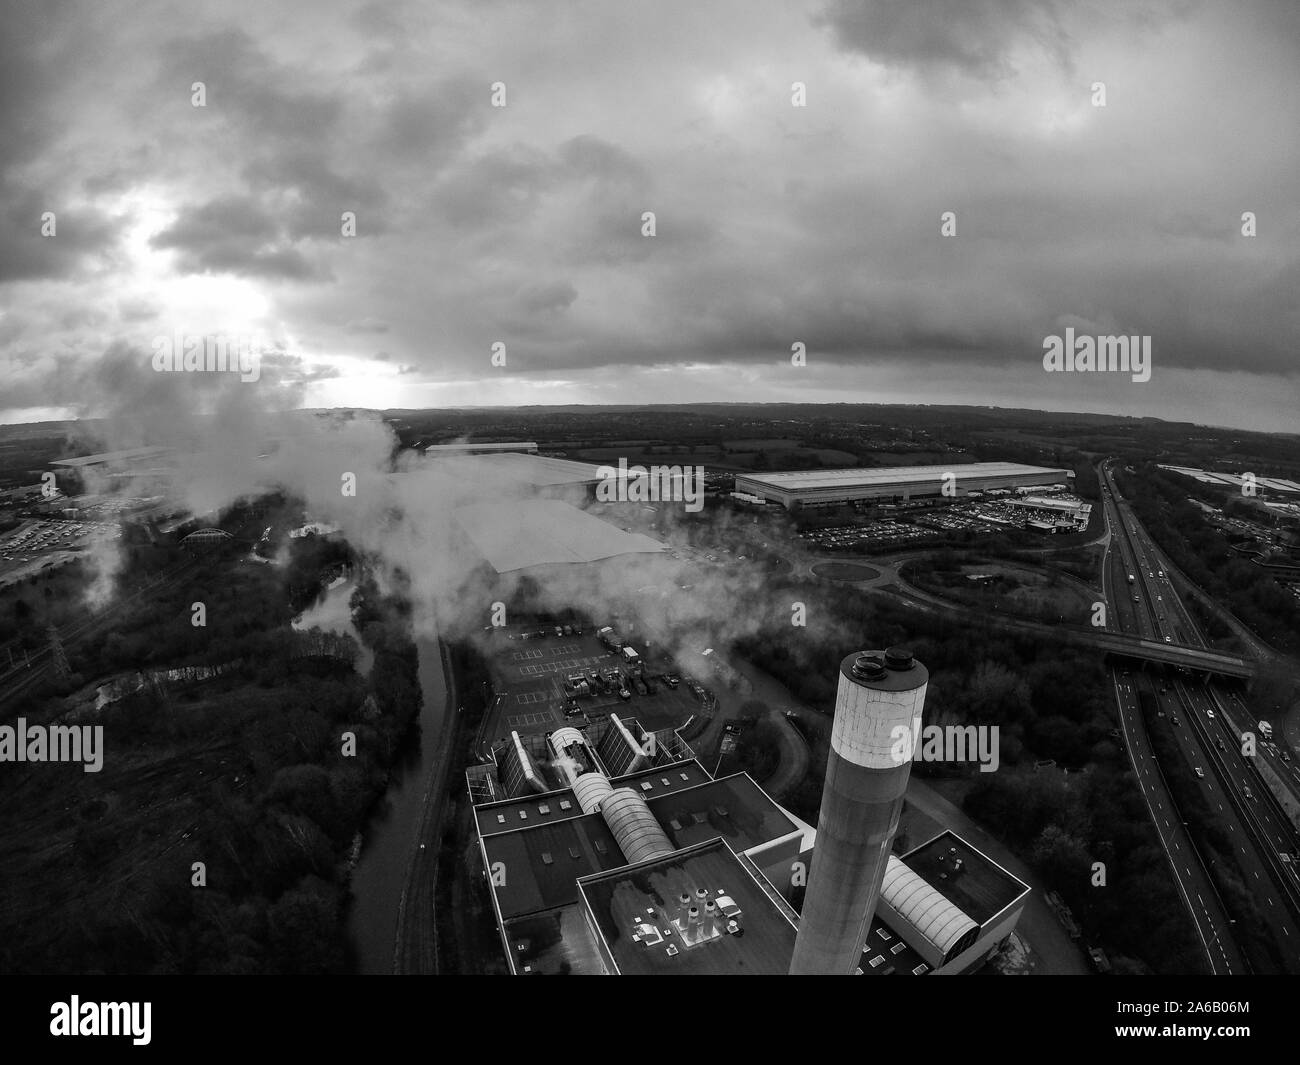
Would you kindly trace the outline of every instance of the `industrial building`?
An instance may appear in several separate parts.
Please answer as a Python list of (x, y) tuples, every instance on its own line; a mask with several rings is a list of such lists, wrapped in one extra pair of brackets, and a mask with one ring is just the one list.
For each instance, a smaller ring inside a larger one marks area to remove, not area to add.
[[(1240, 488), (1246, 483), (1245, 476), (1237, 474), (1209, 471), (1172, 465), (1158, 464), (1158, 468), (1187, 477), (1207, 485)], [(1300, 483), (1287, 479), (1256, 475), (1253, 482), (1254, 488), (1259, 491), (1267, 491), (1286, 494), (1300, 494)]]
[(667, 550), (662, 543), (646, 535), (625, 531), (562, 500), (543, 498), (467, 504), (454, 510), (455, 523), (483, 557), (499, 574), (546, 565), (594, 562), (630, 554), (659, 554)]
[(1058, 482), (1068, 483), (1074, 476), (1073, 470), (1041, 467), (1005, 462), (982, 462), (962, 464), (783, 472), (736, 475), (734, 491), (793, 509), (800, 507), (835, 506), (865, 500), (900, 501), (955, 493), (955, 499), (976, 492)]
[(172, 449), (161, 446), (150, 446), (88, 455), (72, 458), (53, 460), (49, 465), (70, 469), (81, 469), (100, 466), (119, 468), (151, 460), (161, 459), (170, 454)]
[(536, 442), (464, 442), (456, 443), (431, 445), (424, 448), (424, 453), (432, 456), (489, 454), (494, 453), (513, 453), (536, 454), (539, 446)]
[(1028, 496), (1022, 499), (1008, 500), (1004, 505), (1030, 515), (1030, 524), (1048, 532), (1071, 532), (1081, 530), (1087, 526), (1092, 506), (1079, 500), (1034, 496)]
[(903, 650), (849, 655), (843, 665), (819, 828), (814, 830), (771, 799), (745, 772), (714, 779), (674, 730), (645, 731), (636, 720), (610, 715), (581, 729), (566, 725), (544, 735), (513, 733), (466, 773), (485, 880), (510, 972), (517, 974), (766, 974), (840, 972), (847, 974), (954, 974), (975, 970), (1008, 939), (1022, 911), (1029, 887), (948, 830), (905, 854), (891, 853), (911, 761), (894, 758), (892, 730), (900, 724), (919, 729), (926, 685), (926, 670)]

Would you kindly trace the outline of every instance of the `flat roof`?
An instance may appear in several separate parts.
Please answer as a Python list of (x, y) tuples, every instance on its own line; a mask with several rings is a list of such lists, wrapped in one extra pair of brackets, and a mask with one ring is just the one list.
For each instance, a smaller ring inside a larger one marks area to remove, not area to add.
[(79, 467), (138, 459), (160, 455), (172, 449), (161, 446), (144, 447), (100, 453), (67, 459), (53, 460), (50, 465), (70, 467)]
[(622, 555), (661, 553), (667, 550), (662, 543), (646, 535), (624, 531), (561, 500), (549, 499), (523, 499), (469, 504), (455, 509), (454, 519), (483, 556), (499, 574), (541, 565), (589, 563)]
[(536, 825), (532, 828), (483, 837), (481, 841), (488, 860), (488, 874), (503, 921), (572, 904), (579, 900), (577, 879), (597, 872), (626, 866), (627, 861), (601, 814), (590, 814), (566, 820)]
[(1071, 472), (1063, 468), (1047, 468), (1008, 462), (983, 462), (979, 463), (923, 465), (892, 467), (737, 474), (738, 480), (785, 490), (869, 487), (935, 482), (942, 481), (945, 474), (953, 474), (957, 479), (1014, 476), (1034, 476), (1066, 474)]
[[(1227, 485), (1240, 487), (1243, 482), (1243, 477), (1237, 474), (1209, 471), (1193, 468), (1170, 465), (1158, 464), (1158, 468), (1175, 472), (1190, 477), (1203, 483)], [(1257, 475), (1254, 482), (1259, 486), (1281, 492), (1300, 492), (1300, 483), (1283, 478), (1277, 478)]]
[(484, 468), (492, 475), (537, 488), (570, 485), (594, 484), (600, 480), (599, 467), (593, 464), (566, 459), (515, 452), (511, 451), (472, 455), (465, 455), (465, 461), (472, 464), (469, 468)]
[(504, 935), (509, 946), (508, 959), (516, 975), (601, 975), (605, 970), (593, 935), (586, 921), (584, 907), (578, 902), (550, 912), (524, 917), (505, 922)]
[(931, 971), (929, 964), (887, 923), (874, 914), (865, 943), (860, 966), (864, 975), (924, 975)]
[[(476, 806), (474, 812), (479, 835), (486, 836), (515, 831), (584, 815), (570, 787), (543, 793), (535, 793)], [(649, 800), (696, 787), (711, 780), (703, 766), (694, 758), (611, 778), (613, 787), (630, 787)], [(518, 815), (521, 811), (526, 815), (522, 820)]]
[(535, 451), (539, 448), (537, 442), (527, 441), (518, 442), (464, 442), (429, 445), (423, 449), (426, 454), (457, 454), (503, 452), (526, 451)]
[(762, 790), (748, 775), (743, 772), (665, 794), (654, 789), (641, 791), (647, 804), (675, 848), (682, 849), (719, 837), (739, 853), (795, 832), (799, 828)]
[[(901, 857), (906, 865), (982, 927), (992, 918), (1029, 891), (1029, 887), (1008, 871), (951, 831), (945, 831)], [(955, 863), (958, 858), (962, 862), (959, 870)]]
[(1045, 509), (1057, 511), (1073, 511), (1092, 508), (1086, 503), (1039, 497), (1024, 497), (1026, 498), (1008, 500), (1002, 505), (1034, 509)]
[[(697, 974), (702, 975), (780, 975), (788, 972), (796, 934), (795, 925), (765, 892), (751, 872), (724, 841), (719, 839), (622, 869), (586, 876), (577, 885), (588, 913), (620, 973), (639, 975)], [(677, 898), (683, 891), (693, 896), (702, 887), (709, 902), (725, 894), (739, 907), (740, 935), (720, 929), (708, 936), (682, 931)]]

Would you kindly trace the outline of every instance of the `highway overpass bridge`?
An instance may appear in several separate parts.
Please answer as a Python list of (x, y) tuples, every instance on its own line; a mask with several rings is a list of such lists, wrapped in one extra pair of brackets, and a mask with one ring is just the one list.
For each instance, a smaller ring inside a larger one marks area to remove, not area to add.
[(1256, 670), (1255, 664), (1238, 656), (1207, 649), (1167, 643), (1114, 633), (1079, 634), (1090, 644), (1112, 653), (1136, 659), (1184, 667), (1201, 672), (1244, 679), (1254, 677)]
[(1062, 642), (1091, 647), (1113, 654), (1139, 660), (1182, 667), (1208, 674), (1244, 679), (1253, 678), (1257, 672), (1255, 663), (1239, 656), (1202, 648), (1141, 638), (1135, 635), (1036, 621), (972, 608), (946, 600), (899, 580), (895, 583), (906, 589), (905, 595), (894, 587), (877, 588), (871, 590), (889, 595), (908, 605), (942, 615), (966, 619), (983, 626), (1030, 632), (1040, 637), (1054, 638)]

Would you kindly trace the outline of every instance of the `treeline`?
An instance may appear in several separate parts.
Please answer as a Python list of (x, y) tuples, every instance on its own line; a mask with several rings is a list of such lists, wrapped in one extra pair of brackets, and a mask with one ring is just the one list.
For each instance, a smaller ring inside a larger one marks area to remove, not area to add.
[(1146, 463), (1130, 475), (1123, 471), (1118, 475), (1119, 486), (1139, 520), (1182, 573), (1230, 611), (1261, 638), (1286, 653), (1300, 652), (1300, 603), (1263, 570), (1229, 548), (1227, 539), (1188, 498), (1192, 483), (1180, 477), (1177, 482)]
[[(956, 766), (915, 761), (912, 772), (918, 775), (969, 775), (975, 778), (965, 808), (1034, 867), (1048, 885), (1072, 903), (1090, 941), (1103, 946), (1118, 971), (1198, 972), (1202, 969), (1190, 922), (1178, 897), (1125, 753), (1109, 734), (1115, 728), (1113, 699), (1101, 661), (1093, 652), (1050, 644), (1034, 638), (918, 614), (890, 601), (835, 587), (791, 587), (773, 589), (774, 596), (807, 601), (808, 626), (800, 629), (776, 624), (737, 644), (737, 650), (780, 679), (801, 701), (831, 712), (841, 659), (851, 651), (905, 644), (931, 672), (924, 724), (998, 726), (1000, 763), (998, 772), (981, 773), (973, 763)], [(815, 823), (819, 810), (825, 759), (815, 756), (808, 776), (787, 795), (787, 804), (798, 816)], [(1091, 864), (1106, 861), (1109, 872), (1106, 889), (1091, 887)], [(1057, 767), (1035, 772), (1034, 762), (1053, 759)]]
[[(1041, 773), (989, 774), (979, 778), (963, 802), (963, 809), (1020, 854), (1069, 905), (1088, 942), (1103, 945), (1117, 973), (1205, 973), (1205, 958), (1196, 943), (1183, 902), (1171, 880), (1167, 862), (1131, 772), (1105, 762), (1078, 774)], [(1098, 881), (1094, 863), (1103, 863), (1104, 881)]]
[[(829, 710), (833, 704), (840, 660), (850, 651), (906, 643), (931, 672), (926, 723), (998, 725), (1003, 765), (1052, 758), (1065, 767), (1079, 768), (1101, 759), (1114, 759), (1116, 749), (1108, 734), (1114, 728), (1112, 699), (1098, 655), (1088, 649), (1046, 645), (1029, 635), (971, 626), (967, 623), (917, 614), (888, 600), (837, 587), (821, 586), (808, 606), (806, 627), (773, 626), (737, 643), (737, 651), (781, 679), (801, 701)], [(808, 586), (777, 586), (772, 595), (779, 599), (788, 593), (791, 602), (809, 598)]]
[[(363, 581), (354, 599), (362, 640), (374, 651), (374, 666), (365, 678), (337, 659), (297, 656), (301, 640), (289, 630), (288, 581), (307, 573), (299, 557), (286, 569), (230, 566), (169, 594), (156, 612), (137, 617), (98, 648), (87, 649), (84, 664), (155, 666), (237, 661), (238, 669), (181, 694), (152, 685), (113, 704), (103, 718), (112, 747), (99, 783), (114, 815), (84, 819), (64, 860), (42, 872), (55, 883), (32, 884), (22, 892), (63, 891), (70, 899), (59, 921), (30, 923), (6, 936), (0, 964), (10, 972), (305, 973), (343, 972), (345, 964), (344, 918), (351, 844), (378, 798), (421, 700), (408, 608), (399, 595), (380, 596), (373, 582)], [(202, 599), (207, 607), (207, 626), (192, 626), (189, 603)], [(194, 862), (202, 862), (204, 886), (195, 885)], [(321, 560), (315, 545), (296, 541), (309, 556)], [(173, 840), (159, 852), (157, 840)]]

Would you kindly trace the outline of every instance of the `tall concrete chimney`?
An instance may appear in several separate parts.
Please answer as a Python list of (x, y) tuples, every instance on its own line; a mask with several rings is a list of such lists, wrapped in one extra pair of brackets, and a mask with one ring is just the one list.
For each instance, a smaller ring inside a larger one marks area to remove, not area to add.
[(791, 974), (853, 974), (858, 967), (886, 868), (910, 773), (913, 745), (918, 739), (929, 672), (903, 648), (852, 653), (841, 662), (832, 733), (812, 866), (790, 969)]

